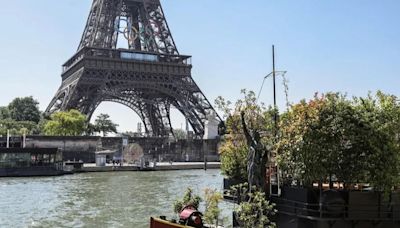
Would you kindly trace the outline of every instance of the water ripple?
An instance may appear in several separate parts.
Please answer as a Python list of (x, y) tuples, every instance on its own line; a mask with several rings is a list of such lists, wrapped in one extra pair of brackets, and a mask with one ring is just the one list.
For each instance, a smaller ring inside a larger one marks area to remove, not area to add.
[[(165, 215), (169, 217), (175, 216), (172, 211), (173, 202), (190, 186), (198, 193), (202, 193), (205, 188), (222, 189), (222, 177), (217, 170), (202, 171), (198, 170), (191, 171), (149, 172), (126, 172), (90, 173), (57, 177), (25, 178), (6, 178), (0, 179), (0, 227), (133, 227), (148, 227), (148, 221), (151, 216)], [(226, 203), (223, 207), (230, 207)]]

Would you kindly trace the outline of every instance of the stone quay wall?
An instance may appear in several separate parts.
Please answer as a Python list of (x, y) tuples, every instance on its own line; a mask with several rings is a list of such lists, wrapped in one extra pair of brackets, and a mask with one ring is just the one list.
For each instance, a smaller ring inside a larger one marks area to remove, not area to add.
[[(155, 137), (128, 137), (128, 145), (138, 145), (144, 157), (156, 161), (170, 161), (181, 162), (186, 161), (197, 162), (206, 160), (211, 162), (215, 161), (219, 161), (218, 148), (220, 139), (204, 140), (172, 140), (167, 138)], [(64, 160), (77, 161), (81, 160), (87, 163), (95, 163), (96, 152), (105, 150), (114, 151), (120, 155), (124, 148), (123, 143), (123, 137), (108, 137), (86, 136), (73, 137), (65, 136), (26, 136), (25, 148), (58, 148), (63, 151)], [(22, 147), (22, 137), (12, 137), (10, 140), (10, 147)], [(0, 147), (6, 147), (7, 137), (0, 137)]]

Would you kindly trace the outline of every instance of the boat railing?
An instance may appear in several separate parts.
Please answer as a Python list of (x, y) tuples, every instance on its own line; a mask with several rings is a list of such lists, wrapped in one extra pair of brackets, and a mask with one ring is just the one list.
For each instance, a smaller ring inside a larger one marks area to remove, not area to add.
[(400, 204), (396, 203), (365, 204), (361, 203), (353, 204), (327, 203), (307, 203), (276, 197), (272, 197), (271, 200), (276, 206), (279, 213), (315, 220), (357, 220), (380, 221), (400, 221)]

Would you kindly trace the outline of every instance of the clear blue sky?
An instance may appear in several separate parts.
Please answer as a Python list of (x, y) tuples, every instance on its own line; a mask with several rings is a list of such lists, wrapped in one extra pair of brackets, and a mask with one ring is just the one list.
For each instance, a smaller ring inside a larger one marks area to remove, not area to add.
[[(181, 53), (193, 56), (193, 76), (208, 98), (213, 101), (219, 95), (234, 100), (240, 96), (240, 89), (245, 88), (258, 91), (264, 75), (271, 71), (271, 45), (275, 43), (277, 51), (277, 69), (288, 70), (290, 101), (295, 102), (303, 98), (311, 98), (315, 92), (339, 91), (358, 96), (366, 95), (368, 91), (380, 90), (400, 96), (400, 0), (337, 0), (333, 1), (311, 0), (274, 0), (162, 0), (163, 6), (176, 43)], [(61, 83), (61, 65), (74, 54), (81, 36), (92, 0), (14, 0), (2, 2), (0, 10), (0, 87), (1, 91), (0, 106), (7, 105), (14, 97), (31, 95), (40, 101), (40, 108), (44, 110)], [(120, 130), (135, 129), (138, 118), (128, 109), (118, 104), (103, 104), (96, 113), (108, 113), (120, 125)], [(267, 81), (261, 100), (267, 104), (271, 104), (271, 82)], [(177, 114), (173, 119), (175, 127), (179, 127), (184, 120)], [(278, 87), (280, 106), (284, 103), (282, 87)]]

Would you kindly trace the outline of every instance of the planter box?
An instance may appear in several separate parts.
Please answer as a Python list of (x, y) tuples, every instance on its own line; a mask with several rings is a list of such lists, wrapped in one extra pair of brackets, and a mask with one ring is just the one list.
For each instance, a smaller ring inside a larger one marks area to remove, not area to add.
[(242, 182), (242, 181), (230, 179), (224, 178), (223, 181), (223, 197), (225, 200), (233, 202), (238, 203), (238, 198), (237, 200), (238, 195), (231, 195), (230, 191), (232, 186), (238, 185), (244, 182)]
[(225, 178), (223, 180), (223, 189), (226, 190), (230, 190), (231, 188), (231, 186), (233, 186), (243, 183), (242, 181), (238, 180), (231, 179)]
[(392, 193), (391, 197), (392, 201), (393, 202), (391, 202), (393, 206), (392, 205), (393, 219), (396, 220), (400, 220), (400, 193)]
[(305, 204), (317, 204), (318, 197), (315, 191), (309, 189), (303, 188), (295, 188), (286, 186), (282, 188), (282, 193), (281, 197), (282, 201), (278, 204), (278, 211), (302, 215), (312, 215), (313, 213), (307, 211), (308, 209), (315, 210), (319, 210), (313, 206), (308, 206)]
[(345, 200), (348, 196), (348, 192), (346, 191), (330, 190), (323, 190), (321, 198), (320, 196), (320, 200), (322, 204), (322, 213), (319, 215), (325, 218), (341, 218), (345, 217), (346, 213), (346, 200)]
[(377, 192), (359, 192), (353, 191), (349, 193), (348, 212), (348, 218), (354, 220), (365, 220), (378, 219), (380, 216), (380, 201), (381, 195)]
[(323, 211), (319, 211), (319, 190), (288, 187), (283, 187), (281, 197), (273, 197), (272, 201), (276, 203), (278, 212), (277, 225), (283, 228), (306, 228), (310, 227), (321, 228), (378, 228), (400, 228), (400, 193), (392, 193), (390, 198), (385, 200), (380, 192), (340, 191), (324, 191), (321, 198), (323, 202)]

